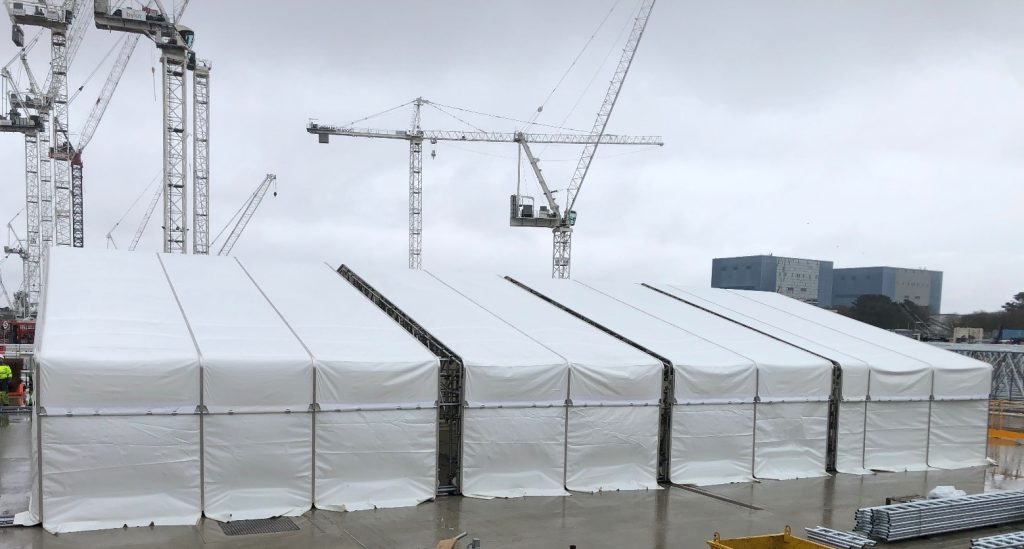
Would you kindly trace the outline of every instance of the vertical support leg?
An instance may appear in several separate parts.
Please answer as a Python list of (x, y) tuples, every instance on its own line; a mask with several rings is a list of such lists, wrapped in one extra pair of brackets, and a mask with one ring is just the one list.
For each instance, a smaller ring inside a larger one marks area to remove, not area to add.
[(194, 71), (193, 92), (193, 232), (193, 254), (209, 254), (209, 92), (209, 66), (201, 62)]
[(186, 192), (186, 124), (185, 99), (186, 71), (185, 52), (171, 49), (164, 49), (161, 58), (163, 73), (163, 147), (164, 169), (163, 177), (164, 207), (164, 253), (187, 253), (186, 233), (187, 229)]
[(553, 229), (552, 278), (559, 279), (566, 279), (570, 278), (571, 245), (572, 228), (568, 226), (560, 226)]
[(410, 139), (409, 180), (409, 269), (421, 269), (422, 233), (422, 139)]
[(53, 118), (52, 131), (53, 135), (52, 148), (49, 152), (53, 161), (55, 241), (56, 246), (69, 246), (73, 245), (72, 216), (72, 200), (70, 154), (71, 146), (69, 140), (67, 74), (67, 36), (63, 31), (54, 30), (51, 34), (51, 89), (53, 93)]
[(38, 170), (39, 166), (39, 153), (37, 135), (25, 135), (26, 200), (26, 254), (23, 259), (23, 284), (26, 289), (28, 304), (27, 314), (31, 316), (37, 312), (40, 292), (40, 249), (41, 245), (40, 236), (40, 186)]

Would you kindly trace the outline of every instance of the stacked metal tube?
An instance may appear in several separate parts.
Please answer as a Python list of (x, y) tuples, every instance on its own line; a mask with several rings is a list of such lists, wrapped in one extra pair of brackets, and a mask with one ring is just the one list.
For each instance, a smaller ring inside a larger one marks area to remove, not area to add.
[(1024, 531), (1015, 532), (985, 537), (972, 539), (971, 544), (971, 549), (1007, 549), (1024, 548)]
[(811, 528), (805, 528), (809, 540), (838, 549), (861, 549), (875, 546), (876, 542), (860, 534), (836, 530), (819, 526)]
[(997, 492), (951, 498), (937, 499), (858, 509), (855, 515), (856, 522), (855, 531), (886, 541), (901, 540), (1020, 521), (1024, 521), (1024, 490), (1018, 491)]

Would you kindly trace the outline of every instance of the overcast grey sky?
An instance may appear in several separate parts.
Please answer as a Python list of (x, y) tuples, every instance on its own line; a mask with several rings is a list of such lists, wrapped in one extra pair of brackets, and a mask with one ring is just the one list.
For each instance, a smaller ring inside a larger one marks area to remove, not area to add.
[[(664, 135), (664, 148), (608, 147), (599, 152), (577, 203), (573, 277), (666, 281), (707, 286), (713, 257), (764, 253), (833, 260), (837, 267), (887, 265), (944, 270), (943, 313), (996, 308), (1024, 286), (1024, 257), (1019, 250), (1024, 168), (1024, 38), (1019, 31), (1024, 3), (1011, 1), (660, 1), (655, 10), (609, 125), (609, 132)], [(351, 121), (422, 96), (440, 103), (518, 118), (529, 118), (609, 11), (608, 20), (543, 111), (540, 122), (590, 128), (637, 4), (636, 0), (316, 2), (193, 0), (183, 21), (196, 30), (196, 52), (213, 61), (211, 115), (212, 224), (218, 231), (269, 171), (278, 175), (278, 197), (267, 197), (234, 253), (404, 267), (407, 253), (407, 144), (341, 137), (324, 146), (304, 130), (309, 117), (329, 124)], [(516, 149), (509, 144), (442, 144), (427, 148), (424, 160), (424, 266), (543, 275), (550, 271), (550, 231), (508, 227), (508, 198), (516, 186)], [(104, 236), (161, 169), (159, 66), (155, 47), (142, 42), (85, 157), (87, 246), (104, 246)], [(23, 147), (20, 137), (7, 133), (0, 141), (0, 222), (5, 223), (24, 206)], [(91, 28), (69, 78), (72, 89), (83, 83), (118, 36)], [(580, 148), (560, 145), (541, 152), (547, 180), (565, 188)], [(104, 64), (72, 106), (71, 129), (80, 128), (108, 71)], [(148, 192), (112, 235), (126, 248), (148, 200)], [(466, 129), (462, 123), (437, 110), (425, 109), (424, 129)], [(451, 111), (478, 127), (513, 132), (517, 123)], [(408, 108), (359, 125), (400, 129), (409, 126)], [(139, 249), (160, 250), (159, 211)], [(20, 280), (20, 262), (11, 258), (2, 273), (12, 292)], [(37, 73), (44, 74), (48, 48), (38, 47), (32, 56)], [(6, 37), (0, 44), (4, 62), (17, 51)]]

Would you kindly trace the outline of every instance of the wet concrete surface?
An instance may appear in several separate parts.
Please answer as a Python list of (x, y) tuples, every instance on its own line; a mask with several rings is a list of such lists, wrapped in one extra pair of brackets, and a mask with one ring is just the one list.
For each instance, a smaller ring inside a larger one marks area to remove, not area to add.
[[(227, 537), (215, 521), (205, 521), (194, 527), (136, 528), (52, 535), (39, 528), (0, 528), (0, 548), (177, 548), (186, 547), (255, 548), (433, 548), (438, 540), (465, 531), (482, 540), (483, 548), (567, 548), (573, 543), (580, 549), (611, 548), (658, 548), (701, 549), (717, 529), (725, 538), (779, 532), (789, 523), (798, 534), (806, 527), (822, 525), (848, 531), (853, 526), (854, 512), (859, 507), (883, 504), (886, 497), (925, 494), (937, 485), (953, 485), (972, 494), (988, 489), (1024, 488), (1019, 476), (1024, 448), (1011, 443), (993, 445), (991, 453), (1000, 458), (1000, 467), (859, 476), (855, 475), (702, 487), (716, 498), (673, 486), (661, 490), (499, 500), (446, 497), (413, 508), (345, 513), (313, 511), (294, 519), (300, 530), (281, 534)], [(27, 509), (30, 480), (29, 454), (30, 424), (27, 417), (13, 418), (7, 426), (0, 424), (0, 515)], [(1024, 530), (1024, 523), (888, 545), (903, 548), (967, 549), (971, 538), (1005, 531)]]

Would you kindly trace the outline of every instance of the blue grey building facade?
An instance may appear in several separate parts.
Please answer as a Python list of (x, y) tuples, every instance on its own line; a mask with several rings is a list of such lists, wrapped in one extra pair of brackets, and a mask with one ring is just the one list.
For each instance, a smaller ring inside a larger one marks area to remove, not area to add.
[(941, 312), (942, 272), (919, 269), (911, 269), (892, 267), (860, 267), (834, 269), (833, 292), (832, 303), (836, 306), (849, 306), (861, 295), (884, 295), (897, 302), (909, 300), (917, 305), (927, 307), (933, 315)]
[(770, 255), (750, 256), (713, 259), (712, 272), (712, 287), (719, 288), (765, 291), (780, 293), (787, 296), (824, 307), (832, 307), (833, 262), (807, 259), (782, 257)]

